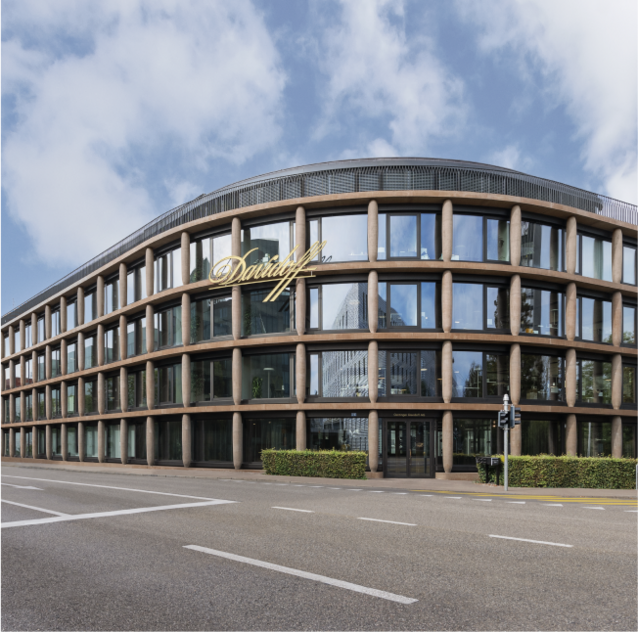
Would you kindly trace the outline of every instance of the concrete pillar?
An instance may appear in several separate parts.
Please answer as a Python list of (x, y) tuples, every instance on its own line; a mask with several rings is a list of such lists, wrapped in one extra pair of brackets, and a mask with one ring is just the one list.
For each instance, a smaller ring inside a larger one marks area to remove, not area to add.
[(378, 468), (379, 456), (379, 428), (378, 411), (373, 410), (368, 413), (368, 460), (371, 473), (372, 472), (376, 472)]
[(509, 436), (510, 444), (510, 448), (509, 446), (511, 456), (521, 456), (522, 450), (522, 436), (521, 425), (519, 424), (510, 430)]
[(85, 426), (84, 422), (78, 422), (78, 458), (80, 462), (85, 462)]
[(304, 206), (300, 206), (296, 209), (295, 224), (295, 244), (296, 248), (295, 256), (295, 260), (298, 261), (302, 258), (306, 250), (306, 215)]
[[(83, 287), (77, 287), (77, 304), (76, 302), (77, 309), (77, 325), (80, 326), (84, 324), (84, 320), (85, 312), (84, 308), (85, 292)], [(36, 329), (34, 326), (34, 331)]]
[(181, 260), (182, 282), (183, 285), (188, 285), (190, 282), (190, 234), (186, 231), (181, 232)]
[(612, 281), (615, 283), (622, 283), (623, 263), (623, 234), (621, 228), (616, 228), (612, 234)]
[(611, 429), (611, 433), (612, 455), (613, 458), (622, 458), (622, 449), (623, 445), (622, 436), (622, 418), (619, 416), (615, 416), (612, 418)]
[(295, 299), (296, 311), (295, 317), (296, 323), (296, 330), (298, 335), (301, 336), (305, 335), (306, 329), (307, 307), (307, 302), (306, 283), (305, 279), (296, 279)]
[(242, 322), (241, 305), (241, 286), (233, 286), (231, 289), (231, 309), (232, 331), (233, 339), (238, 341), (241, 337), (241, 326)]
[[(52, 334), (52, 319), (51, 315), (52, 311), (50, 305), (45, 305), (45, 339), (50, 339)], [(11, 339), (13, 339), (13, 335), (12, 337)]]
[(304, 343), (298, 343), (296, 346), (295, 379), (297, 400), (299, 404), (303, 404), (306, 396), (306, 381), (307, 377), (306, 374), (307, 370), (306, 363), (306, 351)]
[(233, 458), (234, 468), (238, 470), (241, 469), (243, 457), (243, 426), (241, 413), (235, 412), (233, 415), (232, 436), (233, 448)]
[(46, 419), (49, 420), (52, 418), (52, 404), (51, 389), (51, 385), (47, 385), (45, 388), (45, 409)]
[(9, 347), (8, 354), (12, 356), (15, 352), (15, 347), (14, 326), (10, 325), (8, 329), (8, 337)]
[(306, 450), (307, 443), (306, 434), (306, 415), (304, 411), (297, 411), (296, 416), (296, 449), (300, 451)]
[(67, 332), (67, 301), (66, 297), (61, 297), (60, 302), (59, 308), (60, 320), (60, 329), (61, 333)]
[(32, 341), (33, 346), (39, 342), (40, 342), (37, 338), (37, 315), (34, 311), (31, 315), (31, 323)]
[[(77, 395), (78, 399), (78, 414), (80, 417), (84, 415), (85, 405), (84, 379), (84, 378), (80, 377), (78, 379), (78, 391)], [(34, 395), (34, 409), (36, 404), (35, 405), (36, 400)]]
[(182, 398), (184, 407), (189, 407), (191, 402), (191, 358), (189, 354), (182, 354), (182, 366), (181, 370), (182, 378)]
[(521, 279), (520, 275), (516, 274), (510, 278), (510, 324), (511, 334), (514, 336), (519, 336), (521, 325)]
[(154, 307), (151, 305), (146, 305), (146, 335), (147, 353), (150, 353), (154, 351)]
[(98, 442), (98, 462), (101, 463), (105, 462), (106, 458), (106, 447), (105, 424), (103, 420), (98, 420), (97, 428)]
[(128, 303), (127, 278), (127, 265), (123, 262), (119, 264), (119, 303), (121, 308), (126, 307)]
[(126, 465), (128, 461), (128, 421), (124, 418), (120, 420), (120, 447), (121, 461), (123, 465)]
[(97, 315), (98, 318), (104, 316), (105, 304), (105, 299), (104, 289), (105, 283), (104, 276), (98, 274), (97, 281), (96, 295)]
[(575, 340), (576, 327), (577, 305), (577, 290), (576, 283), (572, 282), (566, 285), (566, 299), (565, 322), (565, 328), (566, 338), (569, 342)]
[(61, 444), (62, 460), (67, 462), (68, 458), (68, 441), (67, 424), (62, 422), (61, 427)]
[(151, 361), (146, 361), (146, 380), (147, 402), (147, 409), (152, 410), (155, 406), (155, 388), (154, 367), (154, 363)]
[(567, 220), (566, 225), (566, 239), (565, 254), (566, 272), (570, 274), (575, 274), (577, 262), (577, 221), (574, 216), (570, 216)]
[(191, 296), (187, 293), (182, 294), (182, 342), (185, 347), (191, 344)]
[(565, 444), (565, 448), (567, 456), (577, 456), (577, 419), (575, 414), (568, 414), (566, 420)]
[(52, 350), (50, 345), (46, 345), (45, 350), (45, 379), (50, 380), (52, 377)]
[(441, 361), (442, 395), (444, 403), (450, 403), (452, 398), (453, 388), (453, 366), (452, 341), (443, 341)]
[(376, 403), (378, 399), (379, 363), (379, 358), (378, 345), (377, 341), (373, 340), (368, 343), (368, 378), (369, 398), (371, 403)]
[(622, 357), (619, 353), (612, 356), (612, 370), (611, 381), (612, 385), (611, 394), (612, 405), (613, 409), (618, 410), (622, 403), (622, 380), (623, 376), (622, 367)]
[(515, 406), (520, 403), (521, 395), (521, 351), (520, 344), (515, 343), (511, 345), (510, 350), (510, 395), (511, 403)]
[(154, 417), (147, 417), (146, 426), (146, 444), (147, 464), (152, 467), (155, 463), (156, 456), (155, 453), (155, 434)]
[(378, 253), (378, 235), (379, 231), (378, 224), (378, 204), (376, 200), (371, 200), (368, 205), (368, 254), (370, 262), (376, 262)]
[[(25, 341), (26, 336), (25, 335), (25, 322), (22, 318), (19, 322), (19, 327), (20, 349), (24, 350), (26, 346)], [(66, 303), (66, 300), (63, 298), (62, 300)], [(66, 315), (66, 310), (65, 308), (64, 314)]]
[(10, 359), (9, 364), (9, 385), (11, 389), (15, 388), (16, 386), (15, 371), (15, 361)]
[(67, 381), (62, 381), (60, 385), (60, 390), (61, 404), (60, 408), (61, 410), (61, 414), (63, 418), (67, 417), (68, 413), (67, 406)]
[(565, 396), (567, 407), (573, 407), (576, 405), (577, 395), (577, 364), (576, 349), (567, 349), (566, 354), (565, 386)]
[(192, 434), (191, 417), (187, 414), (182, 414), (182, 455), (183, 467), (187, 468), (191, 466), (192, 460)]
[(623, 332), (623, 316), (622, 293), (619, 291), (613, 293), (612, 298), (612, 344), (615, 346), (620, 346), (622, 342)]
[(104, 372), (99, 372), (97, 376), (98, 403), (98, 413), (101, 415), (105, 414), (106, 410), (106, 381)]
[(97, 330), (95, 342), (97, 349), (97, 360), (98, 366), (103, 366), (105, 363), (105, 356), (104, 333), (104, 325), (100, 323), (97, 327)]
[(27, 458), (26, 451), (26, 432), (27, 428), (26, 427), (22, 427), (20, 433), (20, 457), (23, 458)]
[(51, 425), (47, 424), (45, 428), (45, 452), (47, 461), (52, 459), (52, 432)]
[(127, 340), (127, 317), (124, 315), (120, 315), (119, 320), (119, 344), (120, 360), (126, 360), (128, 355)]
[(154, 281), (154, 253), (152, 248), (146, 248), (145, 257), (146, 285), (146, 290), (147, 296), (151, 296), (155, 294)]
[[(85, 367), (85, 348), (84, 344), (85, 342), (85, 338), (84, 333), (80, 332), (79, 331), (77, 341), (77, 361), (78, 371), (83, 371)], [(34, 359), (34, 371), (37, 365), (36, 361)]]
[(446, 411), (443, 413), (442, 426), (442, 441), (443, 465), (445, 473), (449, 473), (452, 471), (453, 463), (453, 415), (452, 411)]
[(442, 236), (442, 257), (443, 261), (447, 262), (451, 261), (453, 246), (453, 205), (451, 200), (447, 200), (443, 203), (442, 212), (442, 220), (441, 224)]
[(368, 317), (369, 329), (371, 333), (376, 334), (378, 331), (378, 307), (379, 303), (378, 286), (378, 272), (373, 270), (369, 272), (368, 279)]
[(32, 411), (33, 419), (34, 421), (38, 420), (38, 410), (37, 393), (37, 389), (33, 388), (31, 392), (32, 398)]
[(15, 427), (14, 429), (13, 427), (9, 429), (9, 455), (11, 458), (15, 457)]
[(441, 293), (442, 325), (444, 333), (450, 333), (452, 328), (453, 302), (453, 284), (452, 271), (446, 270), (442, 274)]
[(522, 238), (521, 227), (521, 210), (520, 206), (516, 205), (512, 207), (510, 214), (510, 257), (511, 265), (516, 266), (520, 266), (521, 252), (521, 242)]
[(128, 372), (126, 367), (121, 367), (120, 370), (119, 382), (120, 404), (120, 408), (123, 413), (128, 411), (128, 383), (127, 374)]
[(232, 358), (232, 385), (233, 401), (235, 405), (240, 405), (242, 396), (242, 353), (240, 348), (234, 348)]
[(9, 395), (9, 423), (15, 423), (15, 393), (14, 395), (13, 393)]

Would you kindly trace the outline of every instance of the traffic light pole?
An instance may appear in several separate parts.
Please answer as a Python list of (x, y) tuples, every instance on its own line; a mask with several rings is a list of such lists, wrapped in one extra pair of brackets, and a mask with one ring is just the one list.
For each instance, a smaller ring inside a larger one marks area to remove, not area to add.
[[(509, 420), (504, 429), (504, 490), (508, 492), (508, 463), (509, 441)], [(504, 396), (503, 403), (504, 411), (509, 414), (510, 402), (509, 397), (506, 393)]]

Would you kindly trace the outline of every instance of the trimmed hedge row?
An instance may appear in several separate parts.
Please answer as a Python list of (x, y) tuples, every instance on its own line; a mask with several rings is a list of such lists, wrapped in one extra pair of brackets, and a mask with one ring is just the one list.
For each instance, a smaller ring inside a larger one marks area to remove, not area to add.
[[(635, 489), (637, 459), (602, 457), (580, 457), (541, 455), (537, 456), (509, 456), (509, 485), (515, 487), (574, 488), (624, 489)], [(479, 464), (478, 469), (480, 481), (496, 483), (496, 467), (489, 467), (489, 481), (486, 481), (486, 466)], [(499, 469), (499, 482), (503, 485), (503, 465)], [(504, 462), (504, 455), (493, 455), (499, 458)]]
[(261, 451), (263, 466), (266, 474), (347, 479), (366, 479), (365, 472), (367, 457), (367, 453), (362, 451), (307, 451), (266, 449)]

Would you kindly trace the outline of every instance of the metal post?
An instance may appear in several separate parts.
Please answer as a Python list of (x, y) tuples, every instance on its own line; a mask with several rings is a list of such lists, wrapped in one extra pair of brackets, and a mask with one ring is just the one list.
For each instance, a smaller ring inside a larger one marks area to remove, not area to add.
[(504, 439), (505, 443), (504, 450), (505, 459), (504, 464), (504, 490), (508, 492), (508, 446), (509, 426), (506, 426), (504, 433)]

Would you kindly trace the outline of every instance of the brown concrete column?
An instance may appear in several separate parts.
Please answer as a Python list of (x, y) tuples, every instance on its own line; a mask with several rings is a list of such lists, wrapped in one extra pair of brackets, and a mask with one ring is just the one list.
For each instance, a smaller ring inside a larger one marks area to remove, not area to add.
[(575, 340), (576, 326), (577, 304), (577, 288), (575, 283), (572, 282), (566, 285), (566, 299), (565, 322), (565, 328), (566, 338), (569, 342)]
[(231, 311), (232, 329), (233, 339), (238, 341), (241, 337), (241, 326), (242, 322), (241, 305), (241, 288), (238, 286), (233, 286), (231, 290)]
[(191, 402), (191, 358), (189, 354), (182, 354), (182, 366), (181, 370), (182, 378), (182, 398), (184, 407), (189, 407)]
[(122, 464), (126, 465), (128, 461), (128, 421), (124, 418), (120, 420), (120, 448), (121, 460)]
[[(85, 401), (84, 382), (84, 378), (80, 377), (78, 379), (78, 394), (77, 392), (78, 400), (78, 415), (83, 417), (85, 409)], [(34, 397), (34, 402), (36, 401)]]
[(97, 358), (98, 366), (103, 366), (105, 363), (105, 354), (104, 335), (105, 325), (99, 324), (97, 328), (96, 338), (97, 354)]
[(31, 324), (32, 340), (32, 344), (34, 345), (39, 342), (40, 342), (37, 338), (37, 315), (34, 311), (31, 315)]
[(190, 234), (186, 231), (181, 232), (181, 260), (182, 282), (183, 285), (188, 285), (190, 282)]
[(78, 458), (80, 462), (84, 462), (85, 458), (85, 426), (84, 422), (78, 422)]
[(568, 407), (573, 407), (576, 405), (577, 393), (577, 363), (576, 350), (572, 348), (566, 350), (565, 393), (566, 403)]
[(304, 411), (297, 411), (296, 416), (296, 450), (301, 451), (306, 450), (307, 443), (306, 434), (306, 415)]
[(233, 400), (235, 405), (241, 405), (242, 387), (242, 353), (240, 348), (234, 348), (232, 358), (232, 384)]
[(25, 458), (27, 458), (26, 451), (26, 428), (22, 426), (20, 433), (20, 457), (24, 459)]
[(9, 455), (12, 459), (13, 458), (15, 457), (15, 427), (14, 429), (13, 427), (9, 429)]
[(14, 395), (13, 393), (9, 395), (9, 423), (15, 423), (15, 393)]
[(443, 341), (441, 361), (442, 395), (444, 403), (450, 403), (451, 401), (453, 390), (453, 350), (451, 341)]
[(622, 283), (623, 263), (623, 234), (621, 228), (616, 228), (612, 234), (612, 281), (615, 283)]
[(52, 406), (51, 389), (51, 385), (47, 385), (45, 388), (45, 409), (46, 419), (49, 420), (52, 418)]
[(623, 454), (622, 453), (623, 444), (622, 437), (622, 419), (619, 415), (612, 418), (611, 429), (612, 458), (622, 458)]
[[(45, 308), (45, 317), (44, 315), (45, 321), (45, 339), (50, 339), (52, 334), (52, 317), (51, 315), (52, 311), (50, 305), (46, 305)], [(11, 339), (13, 340), (13, 336)]]
[(8, 353), (9, 355), (13, 355), (16, 351), (15, 350), (15, 339), (14, 335), (15, 331), (13, 325), (10, 325), (8, 329), (8, 338), (9, 348)]
[(66, 297), (61, 297), (60, 302), (59, 310), (60, 318), (60, 329), (61, 333), (67, 332), (67, 301)]
[(146, 426), (146, 444), (147, 462), (148, 466), (153, 466), (155, 463), (156, 454), (155, 456), (155, 434), (154, 417), (147, 417)]
[(379, 309), (378, 280), (378, 272), (373, 270), (369, 272), (368, 279), (368, 315), (369, 331), (375, 335), (378, 331), (378, 313)]
[(303, 404), (306, 396), (306, 381), (307, 377), (306, 374), (307, 370), (306, 363), (306, 351), (304, 343), (298, 343), (296, 346), (295, 379), (297, 400), (299, 404)]
[(97, 281), (96, 293), (97, 315), (98, 318), (104, 316), (105, 304), (105, 300), (104, 289), (105, 283), (104, 276), (98, 274)]
[(515, 407), (520, 403), (521, 395), (521, 351), (520, 344), (516, 343), (511, 345), (510, 350), (510, 396), (511, 402)]
[(306, 282), (305, 279), (296, 279), (295, 300), (296, 312), (295, 317), (297, 334), (301, 336), (305, 335), (306, 329), (307, 307)]
[(16, 386), (15, 369), (15, 360), (10, 360), (9, 363), (9, 385), (11, 389), (15, 388)]
[(441, 293), (442, 325), (444, 333), (450, 333), (452, 328), (453, 302), (453, 282), (452, 271), (446, 270), (442, 274)]
[(126, 360), (128, 356), (127, 339), (127, 317), (124, 315), (120, 315), (119, 320), (119, 344), (120, 360)]
[(61, 427), (61, 444), (62, 460), (67, 462), (68, 458), (68, 441), (67, 424), (62, 422)]
[(619, 353), (612, 356), (612, 374), (611, 378), (612, 388), (611, 396), (613, 409), (618, 410), (622, 403), (622, 379), (623, 375), (622, 370), (622, 357)]
[(522, 238), (521, 227), (521, 210), (520, 206), (516, 205), (512, 207), (510, 214), (510, 257), (511, 265), (516, 266), (520, 266), (521, 250), (521, 242)]
[[(19, 322), (19, 330), (20, 346), (20, 350), (22, 351), (26, 348), (25, 340), (26, 336), (25, 335), (25, 322), (22, 318)], [(66, 301), (63, 297), (62, 302), (63, 300), (66, 305)], [(66, 316), (66, 308), (64, 313)]]
[(378, 225), (378, 204), (376, 200), (371, 200), (368, 205), (368, 253), (370, 262), (376, 262), (378, 253), (378, 236), (379, 232)]
[(183, 467), (187, 468), (191, 466), (192, 462), (192, 436), (191, 417), (187, 414), (182, 414), (182, 455)]
[(104, 372), (99, 372), (97, 376), (98, 402), (98, 413), (101, 415), (105, 414), (106, 410), (106, 381)]
[(577, 259), (577, 221), (574, 216), (570, 216), (567, 220), (566, 225), (566, 241), (565, 252), (566, 272), (570, 274), (575, 274)]
[(119, 303), (121, 308), (126, 307), (128, 303), (127, 280), (127, 265), (124, 263), (119, 263), (119, 290), (120, 298)]
[(441, 228), (442, 232), (442, 257), (443, 261), (447, 262), (451, 261), (453, 246), (453, 206), (452, 201), (448, 199), (443, 203)]
[(521, 279), (520, 275), (516, 274), (510, 278), (510, 324), (511, 334), (515, 336), (519, 336), (521, 325)]
[(378, 399), (378, 390), (379, 360), (378, 345), (377, 341), (373, 340), (369, 342), (368, 349), (368, 368), (369, 398), (371, 403), (376, 403)]
[(305, 209), (302, 205), (296, 208), (295, 225), (295, 244), (296, 248), (295, 256), (295, 260), (298, 261), (302, 258), (306, 250), (306, 216)]
[[(61, 409), (61, 414), (63, 418), (66, 418), (68, 414), (67, 405), (67, 381), (62, 381), (60, 385)], [(24, 417), (21, 418), (24, 419)]]
[(154, 283), (154, 252), (152, 248), (146, 248), (145, 255), (146, 288), (146, 292), (148, 297), (153, 296), (155, 292)]
[(510, 452), (511, 456), (521, 456), (522, 450), (522, 436), (521, 425), (519, 424), (510, 430), (509, 436), (510, 442)]
[(37, 393), (37, 389), (33, 388), (31, 392), (32, 398), (32, 405), (33, 419), (34, 421), (38, 420), (38, 410)]
[(26, 358), (23, 354), (23, 356), (21, 356), (19, 360), (20, 368), (21, 384), (22, 386), (26, 385), (26, 378), (25, 374), (26, 364)]
[(20, 406), (20, 412), (21, 420), (24, 421), (26, 420), (26, 396), (28, 395), (28, 391), (24, 390), (21, 395)]
[(189, 346), (191, 343), (191, 299), (190, 294), (184, 293), (182, 296), (182, 341), (184, 346)]
[(127, 374), (128, 372), (126, 367), (121, 367), (120, 370), (119, 382), (120, 400), (120, 408), (123, 413), (128, 411), (128, 383)]
[[(85, 345), (84, 347), (85, 338), (84, 333), (80, 332), (79, 331), (77, 341), (77, 361), (78, 371), (83, 371), (85, 366)], [(34, 371), (37, 366), (36, 360), (34, 358)]]
[(233, 415), (232, 438), (233, 446), (233, 458), (234, 468), (238, 470), (241, 469), (243, 457), (243, 426), (241, 413), (235, 412)]
[(375, 409), (368, 412), (368, 460), (371, 473), (372, 472), (376, 472), (378, 468), (379, 456), (379, 426), (378, 413)]
[(612, 344), (619, 347), (622, 343), (623, 331), (623, 316), (622, 293), (619, 291), (613, 293), (612, 298)]
[(147, 353), (150, 353), (154, 351), (154, 307), (151, 305), (146, 305), (146, 335)]
[(452, 411), (446, 411), (443, 413), (442, 426), (442, 441), (443, 465), (445, 473), (449, 473), (452, 471), (453, 461), (453, 415)]
[(575, 414), (568, 414), (566, 420), (566, 432), (565, 443), (567, 456), (577, 456), (577, 418)]
[(51, 425), (47, 424), (45, 428), (45, 452), (47, 461), (52, 459), (52, 432)]
[[(79, 326), (84, 324), (84, 307), (85, 293), (83, 287), (78, 287), (77, 292), (77, 301), (76, 305), (77, 309), (77, 325)], [(36, 327), (34, 327), (35, 332)]]
[(154, 363), (151, 361), (146, 361), (146, 380), (147, 402), (147, 406), (150, 411), (155, 407), (155, 390), (154, 367)]
[(45, 350), (45, 378), (48, 380), (52, 378), (52, 350), (50, 345), (46, 345)]

